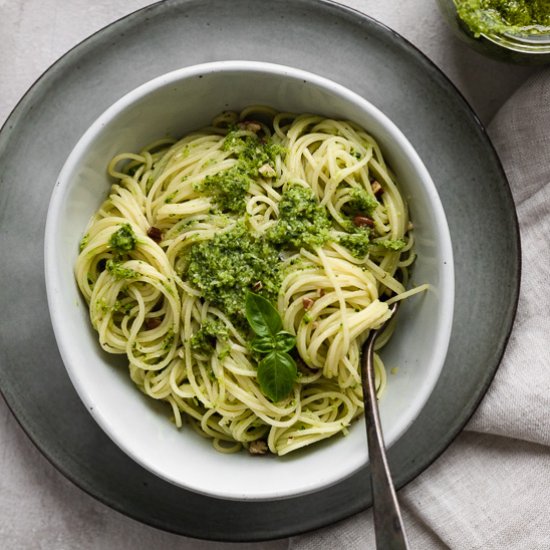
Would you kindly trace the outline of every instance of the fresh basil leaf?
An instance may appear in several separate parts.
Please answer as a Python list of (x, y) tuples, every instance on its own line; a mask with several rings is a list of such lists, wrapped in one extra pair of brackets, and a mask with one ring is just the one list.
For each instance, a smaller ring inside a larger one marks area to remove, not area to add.
[(261, 296), (251, 292), (247, 292), (245, 302), (245, 311), (248, 322), (255, 333), (260, 336), (270, 336), (274, 338), (279, 331), (283, 328), (281, 319), (279, 313), (275, 308), (268, 300)]
[(285, 352), (273, 351), (258, 363), (258, 380), (262, 393), (274, 402), (278, 402), (287, 397), (291, 392), (295, 381), (297, 377), (297, 369), (296, 364), (291, 356)]
[(286, 331), (279, 331), (275, 338), (275, 349), (278, 351), (285, 352), (289, 351), (295, 347), (296, 343), (296, 337), (292, 334)]
[(252, 349), (260, 353), (267, 354), (276, 349), (276, 340), (271, 336), (258, 336), (252, 340), (251, 345)]

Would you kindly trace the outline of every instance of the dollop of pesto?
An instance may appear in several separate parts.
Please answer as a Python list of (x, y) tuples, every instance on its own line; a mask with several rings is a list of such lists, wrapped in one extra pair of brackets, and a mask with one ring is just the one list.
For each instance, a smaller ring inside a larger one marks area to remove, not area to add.
[(550, 0), (455, 0), (458, 15), (477, 38), (482, 34), (501, 34), (505, 33), (518, 34), (535, 34), (543, 32), (550, 32)]
[(329, 240), (331, 223), (324, 207), (321, 206), (312, 190), (299, 184), (289, 186), (284, 192), (279, 205), (279, 216), (275, 226), (268, 231), (267, 237), (270, 242), (290, 248), (296, 249), (320, 246)]
[(126, 253), (135, 249), (137, 241), (137, 238), (130, 224), (121, 224), (121, 228), (113, 233), (109, 240), (110, 247), (116, 252), (120, 254)]
[(243, 215), (246, 207), (246, 196), (251, 184), (259, 177), (261, 168), (267, 165), (274, 169), (276, 155), (284, 155), (284, 148), (268, 139), (261, 140), (257, 135), (245, 134), (241, 131), (233, 130), (226, 135), (223, 145), (223, 150), (231, 152), (231, 157), (236, 158), (236, 164), (228, 169), (207, 177), (195, 186), (196, 190), (205, 193), (213, 198), (220, 211)]
[(366, 228), (355, 233), (343, 235), (339, 237), (338, 242), (343, 246), (348, 249), (353, 256), (359, 259), (364, 258), (369, 253), (370, 247), (370, 233)]
[(242, 134), (242, 131), (237, 130), (233, 130), (226, 135), (223, 146), (224, 150), (232, 152), (246, 169), (253, 171), (256, 176), (258, 175), (258, 169), (267, 163), (273, 164), (277, 155), (284, 155), (285, 149), (281, 145), (273, 143), (270, 138), (266, 138), (260, 139), (259, 135)]
[[(358, 226), (354, 221), (355, 216), (363, 216), (370, 217), (380, 204), (377, 199), (362, 188), (353, 188), (350, 192), (350, 200), (347, 201), (342, 208), (343, 220), (340, 224), (345, 231), (353, 235), (350, 239), (340, 238), (339, 242), (350, 249), (354, 248), (354, 256), (363, 258), (365, 254), (361, 253), (358, 248), (364, 249), (367, 245), (369, 240), (370, 232), (367, 228)], [(350, 247), (343, 243), (348, 242)]]
[(200, 290), (204, 298), (229, 315), (244, 318), (246, 292), (256, 285), (261, 286), (261, 294), (271, 301), (275, 302), (281, 282), (281, 262), (277, 250), (262, 235), (252, 234), (242, 221), (231, 230), (215, 235), (213, 239), (195, 244), (191, 248), (186, 276), (190, 283)]
[(253, 179), (246, 170), (237, 164), (237, 165), (229, 169), (208, 177), (201, 184), (197, 185), (197, 189), (211, 196), (219, 209), (226, 212), (242, 214), (246, 207), (246, 196)]
[(356, 187), (351, 190), (350, 193), (351, 198), (346, 204), (344, 208), (345, 212), (351, 215), (360, 214), (370, 216), (379, 205), (379, 203), (375, 197), (368, 193), (365, 189)]

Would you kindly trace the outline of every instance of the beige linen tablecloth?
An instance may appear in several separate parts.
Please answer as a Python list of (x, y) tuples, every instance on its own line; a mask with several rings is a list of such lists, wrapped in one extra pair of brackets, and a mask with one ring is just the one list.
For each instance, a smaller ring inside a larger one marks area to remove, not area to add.
[[(465, 430), (450, 447), (431, 467), (399, 493), (411, 546), (415, 549), (437, 548), (499, 550), (508, 549), (541, 550), (550, 548), (550, 208), (550, 69), (531, 77), (500, 110), (489, 127), (489, 132), (508, 175), (520, 221), (522, 249), (522, 279), (519, 306), (513, 330), (504, 358), (486, 397)], [(289, 547), (293, 550), (362, 549), (375, 547), (371, 510), (336, 525), (292, 540)], [(490, 235), (480, 236), (480, 242), (490, 246)]]

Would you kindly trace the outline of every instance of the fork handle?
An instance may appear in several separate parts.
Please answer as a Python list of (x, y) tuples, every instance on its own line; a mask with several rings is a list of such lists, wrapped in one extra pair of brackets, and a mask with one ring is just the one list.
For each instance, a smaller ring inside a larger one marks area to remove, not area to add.
[(385, 448), (380, 421), (376, 394), (373, 356), (374, 352), (374, 345), (378, 331), (371, 331), (367, 347), (367, 353), (363, 354), (361, 367), (362, 373), (364, 403), (365, 407), (365, 418), (371, 474), (371, 486), (373, 498), (373, 510), (376, 546), (380, 550), (405, 550), (409, 547), (398, 502), (385, 452)]

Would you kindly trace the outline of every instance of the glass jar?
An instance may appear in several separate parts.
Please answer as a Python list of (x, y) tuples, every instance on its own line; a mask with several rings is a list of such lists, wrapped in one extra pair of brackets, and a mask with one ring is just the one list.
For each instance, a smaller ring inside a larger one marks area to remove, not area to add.
[(481, 33), (478, 37), (457, 14), (456, 0), (437, 0), (440, 10), (450, 25), (459, 35), (464, 40), (477, 51), (503, 61), (527, 64), (550, 63), (550, 32), (537, 34), (501, 33)]

